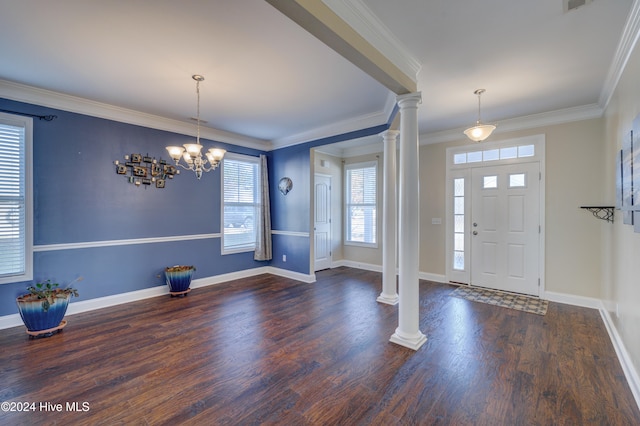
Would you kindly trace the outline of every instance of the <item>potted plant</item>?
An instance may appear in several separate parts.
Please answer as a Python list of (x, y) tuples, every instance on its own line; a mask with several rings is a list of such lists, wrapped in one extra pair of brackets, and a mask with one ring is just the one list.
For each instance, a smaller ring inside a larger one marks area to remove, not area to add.
[(169, 290), (172, 297), (175, 296), (186, 295), (190, 290), (190, 285), (193, 273), (197, 269), (193, 266), (178, 265), (165, 268), (165, 274), (166, 282), (169, 287)]
[[(28, 293), (19, 296), (16, 300), (20, 315), (27, 329), (27, 333), (32, 337), (43, 336), (48, 337), (61, 330), (66, 324), (66, 320), (63, 319), (67, 309), (70, 297), (79, 295), (77, 289), (69, 287), (59, 288), (59, 283), (52, 283), (50, 279), (27, 287)], [(81, 277), (74, 281), (81, 281)]]

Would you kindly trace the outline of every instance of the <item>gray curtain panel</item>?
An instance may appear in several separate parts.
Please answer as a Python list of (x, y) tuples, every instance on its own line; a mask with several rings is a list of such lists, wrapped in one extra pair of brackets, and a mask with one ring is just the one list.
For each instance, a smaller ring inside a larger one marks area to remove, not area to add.
[(256, 223), (257, 229), (256, 248), (254, 256), (254, 260), (263, 261), (272, 259), (271, 219), (270, 212), (269, 187), (268, 177), (267, 160), (266, 155), (260, 155), (261, 183), (261, 196), (260, 211)]

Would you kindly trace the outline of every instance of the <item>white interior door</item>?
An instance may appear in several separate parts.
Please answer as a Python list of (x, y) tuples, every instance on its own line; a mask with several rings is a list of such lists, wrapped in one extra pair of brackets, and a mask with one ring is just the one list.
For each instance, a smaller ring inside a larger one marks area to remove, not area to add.
[(539, 163), (521, 163), (501, 166), (473, 168), (472, 172), (471, 239), (471, 285), (507, 291), (539, 296), (540, 192)]
[(315, 248), (314, 271), (331, 268), (331, 177), (326, 175), (316, 174), (314, 177), (314, 195), (315, 199), (314, 208), (314, 236)]

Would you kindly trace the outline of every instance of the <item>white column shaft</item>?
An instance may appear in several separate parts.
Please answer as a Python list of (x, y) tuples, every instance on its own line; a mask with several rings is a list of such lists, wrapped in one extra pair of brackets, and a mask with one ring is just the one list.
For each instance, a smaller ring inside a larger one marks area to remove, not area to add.
[(422, 96), (419, 92), (397, 97), (401, 115), (400, 134), (400, 147), (399, 166), (400, 172), (399, 205), (399, 254), (398, 258), (399, 274), (399, 324), (390, 341), (416, 350), (426, 342), (426, 338), (419, 330), (419, 248), (420, 239), (419, 224), (419, 153), (417, 111)]
[(382, 292), (376, 301), (392, 305), (397, 304), (399, 299), (397, 289), (396, 269), (397, 253), (397, 216), (396, 212), (397, 208), (396, 197), (396, 152), (397, 148), (396, 143), (397, 137), (400, 132), (393, 130), (388, 130), (380, 134), (383, 138), (384, 144), (383, 189), (382, 241), (383, 255), (382, 274), (383, 272), (382, 285)]

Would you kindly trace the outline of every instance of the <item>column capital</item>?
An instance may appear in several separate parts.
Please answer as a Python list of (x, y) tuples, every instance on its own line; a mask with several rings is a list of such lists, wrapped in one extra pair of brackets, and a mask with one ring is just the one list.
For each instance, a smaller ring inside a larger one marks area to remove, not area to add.
[(389, 129), (384, 131), (378, 134), (385, 140), (396, 140), (398, 135), (400, 134), (400, 130), (393, 130)]
[(413, 92), (415, 93), (410, 93), (402, 95), (396, 97), (397, 102), (400, 108), (413, 106), (417, 106), (422, 101), (421, 92)]

